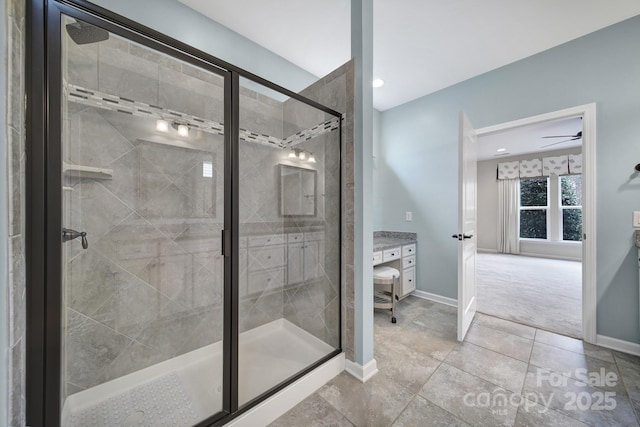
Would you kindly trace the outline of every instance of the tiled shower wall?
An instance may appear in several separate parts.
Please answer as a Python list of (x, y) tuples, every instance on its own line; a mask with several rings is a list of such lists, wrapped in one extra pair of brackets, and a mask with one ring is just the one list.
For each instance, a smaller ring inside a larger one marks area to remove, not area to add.
[[(112, 169), (111, 179), (66, 178), (65, 205), (65, 226), (88, 232), (89, 249), (82, 251), (79, 240), (66, 244), (66, 335), (66, 395), (73, 393), (220, 340), (222, 329), (222, 273), (219, 235), (223, 218), (223, 159), (222, 136), (193, 132), (194, 143), (202, 150), (190, 150), (165, 144), (153, 130), (155, 121), (71, 102), (65, 111), (66, 163)], [(318, 215), (312, 219), (283, 220), (279, 211), (278, 163), (286, 162), (287, 150), (245, 141), (240, 142), (240, 208), (241, 234), (253, 235), (324, 230), (330, 241), (324, 244), (326, 279), (245, 296), (241, 302), (240, 315), (241, 332), (283, 317), (337, 347), (339, 257), (332, 243), (338, 239), (338, 217), (324, 215), (325, 203), (336, 213), (339, 200), (339, 151), (324, 149), (323, 143), (338, 145), (337, 130), (295, 146), (315, 152), (318, 162)], [(67, 82), (87, 89), (119, 96), (223, 123), (222, 79), (111, 36), (108, 41), (79, 46), (66, 39)], [(240, 102), (240, 127), (256, 133), (281, 138), (327, 120), (325, 113), (299, 114), (311, 108), (289, 101), (284, 103), (243, 87)], [(214, 178), (203, 179), (202, 162), (213, 163)], [(211, 276), (218, 278), (212, 287)]]
[[(66, 363), (67, 395), (220, 340), (222, 332), (222, 261), (219, 236), (223, 221), (223, 191), (224, 153), (222, 136), (192, 130), (188, 142), (201, 150), (187, 149), (166, 144), (153, 130), (156, 121), (126, 115), (120, 112), (70, 103), (65, 124), (67, 163), (111, 169), (114, 175), (109, 179), (67, 178), (68, 191), (64, 191), (67, 227), (88, 232), (90, 246), (82, 251), (79, 240), (65, 245), (68, 259), (66, 281), (67, 332)], [(223, 123), (223, 79), (112, 36), (108, 41), (79, 46), (67, 39), (65, 43), (69, 64), (66, 75), (67, 83)], [(241, 219), (256, 227), (255, 233), (268, 232), (263, 226), (279, 220), (275, 180), (264, 180), (265, 168), (270, 178), (283, 150), (246, 142), (242, 146), (241, 157), (249, 166), (247, 175), (241, 177), (244, 200)], [(250, 131), (282, 138), (282, 104), (256, 92), (243, 90), (241, 94), (241, 124)], [(243, 312), (241, 327), (248, 329), (282, 317), (282, 306), (261, 303), (261, 294), (245, 301), (252, 308)], [(212, 163), (213, 178), (203, 177), (203, 162)]]
[[(116, 288), (99, 289), (94, 296), (78, 286), (67, 295), (67, 324), (73, 353), (78, 355), (71, 372), (67, 372), (67, 394), (220, 339), (217, 330), (206, 326), (216, 322), (219, 311), (219, 289), (198, 288), (203, 275), (217, 274), (219, 236), (205, 233), (221, 220), (221, 189), (222, 157), (208, 151), (191, 155), (175, 147), (160, 148), (139, 138), (140, 130), (128, 127), (116, 112), (76, 106), (69, 106), (65, 130), (85, 144), (92, 142), (105, 151), (76, 150), (76, 162), (100, 161), (114, 168), (113, 180), (67, 179), (68, 187), (78, 191), (66, 190), (65, 199), (79, 198), (87, 213), (69, 211), (68, 219), (73, 226), (86, 226), (90, 232), (90, 248), (82, 254), (77, 245), (69, 247), (69, 278), (75, 273), (85, 284), (108, 274)], [(222, 105), (210, 95), (221, 92), (220, 83), (201, 71), (129, 44), (112, 39), (105, 43), (101, 58), (97, 44), (69, 49), (70, 70), (68, 81), (90, 89), (106, 89), (110, 92), (150, 103), (155, 102), (180, 111), (221, 121)], [(11, 425), (23, 426), (25, 417), (24, 367), (25, 361), (25, 282), (24, 227), (25, 195), (24, 66), (25, 2), (18, 0), (9, 0), (7, 29), (10, 54), (7, 66), (9, 82), (8, 114), (10, 261), (10, 409)], [(343, 344), (350, 359), (353, 354), (353, 82), (353, 70), (348, 64), (306, 90), (304, 94), (346, 114), (343, 130), (343, 210), (346, 216), (343, 220)], [(248, 114), (244, 120), (253, 124), (253, 130), (283, 137), (284, 107), (257, 93), (245, 90), (242, 94), (244, 105), (255, 104), (255, 114)], [(314, 301), (318, 290), (309, 288), (297, 295), (290, 288), (283, 293), (283, 304), (270, 313), (267, 305), (259, 305), (262, 321), (283, 316), (294, 322), (305, 317), (305, 310), (318, 310), (307, 301)], [(210, 194), (199, 187), (190, 195), (183, 184), (203, 160), (212, 161), (214, 169), (215, 191)], [(311, 331), (331, 343), (336, 339), (327, 335), (334, 327), (337, 298), (330, 292), (322, 297), (326, 305), (313, 315), (322, 316), (326, 331)], [(136, 243), (136, 248), (154, 246), (158, 252), (141, 254), (153, 259), (147, 263), (140, 259), (126, 259), (126, 249)], [(314, 220), (285, 223), (281, 231), (323, 226), (333, 230), (337, 225)], [(172, 289), (165, 279), (172, 276), (191, 284), (191, 295)], [(205, 225), (175, 223), (164, 218), (207, 218)], [(73, 264), (80, 266), (79, 257), (93, 258), (92, 268), (73, 269)], [(129, 178), (141, 184), (135, 188), (124, 185), (124, 171), (134, 172)], [(260, 158), (261, 146), (255, 145), (256, 154), (245, 150), (246, 157)], [(115, 317), (119, 310), (127, 313), (129, 321), (122, 323)], [(176, 340), (161, 339), (160, 331), (181, 338)], [(215, 137), (203, 137), (211, 147), (220, 143)], [(179, 161), (180, 166), (161, 163), (167, 157)], [(108, 233), (115, 237), (110, 247), (107, 239), (95, 239)], [(323, 155), (317, 141), (313, 150), (320, 159)], [(265, 232), (264, 224), (255, 223), (256, 232)], [(164, 188), (153, 185), (154, 177), (163, 182)], [(176, 205), (182, 208), (177, 212), (166, 209)], [(336, 257), (337, 253), (326, 251), (327, 258)], [(141, 306), (140, 302), (152, 300), (154, 304)], [(174, 195), (179, 203), (167, 203)], [(257, 307), (259, 297), (249, 301)], [(99, 352), (90, 344), (100, 343)], [(97, 220), (90, 219), (92, 208)], [(97, 308), (96, 300), (104, 302)]]
[[(342, 345), (348, 359), (354, 361), (354, 350), (355, 346), (354, 335), (354, 288), (355, 284), (354, 267), (354, 189), (355, 185), (354, 162), (354, 101), (355, 97), (354, 66), (353, 61), (349, 61), (300, 93), (305, 96), (339, 112), (343, 113), (342, 132), (342, 150), (341, 154), (342, 164), (342, 187), (341, 191), (342, 205), (342, 237), (341, 241), (342, 251), (342, 261), (338, 260), (336, 265), (340, 265), (342, 272)], [(337, 171), (326, 171), (327, 175), (337, 176)]]
[[(337, 247), (340, 237), (340, 218), (337, 214), (340, 210), (340, 165), (339, 134), (337, 130), (300, 143), (296, 148), (303, 149), (314, 154), (317, 160), (317, 215), (306, 219), (302, 217), (285, 218), (284, 226), (287, 231), (300, 233), (321, 230), (325, 239), (320, 245), (321, 257), (320, 267), (322, 274), (320, 280), (304, 282), (295, 286), (286, 288), (284, 312), (284, 318), (336, 348), (339, 344), (339, 320), (340, 310), (339, 295), (340, 259)], [(332, 116), (291, 99), (284, 102), (284, 135), (291, 135), (329, 120)], [(294, 161), (293, 166), (309, 165), (304, 163)], [(344, 90), (335, 95), (344, 97)]]
[(6, 0), (8, 16), (6, 24), (8, 48), (7, 75), (8, 79), (7, 94), (8, 177), (9, 239), (9, 328), (10, 364), (8, 372), (9, 376), (9, 414), (11, 426), (23, 426), (25, 417), (25, 318), (26, 314), (25, 293), (25, 166), (26, 162), (25, 147), (24, 65), (25, 45), (25, 2), (21, 0)]

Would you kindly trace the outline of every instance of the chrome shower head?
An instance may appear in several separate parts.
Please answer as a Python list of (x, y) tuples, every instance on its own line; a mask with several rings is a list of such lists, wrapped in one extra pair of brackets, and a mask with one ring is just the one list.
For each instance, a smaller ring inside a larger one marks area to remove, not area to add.
[(77, 45), (81, 45), (103, 41), (109, 39), (109, 32), (103, 29), (82, 21), (78, 21), (66, 25), (66, 29), (68, 34)]

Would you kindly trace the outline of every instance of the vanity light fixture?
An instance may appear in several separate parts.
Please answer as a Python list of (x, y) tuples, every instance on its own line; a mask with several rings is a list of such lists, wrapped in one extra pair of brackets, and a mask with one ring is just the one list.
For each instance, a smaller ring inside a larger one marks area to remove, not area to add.
[(289, 154), (288, 153), (288, 158), (293, 159), (297, 159), (303, 161), (307, 161), (311, 163), (315, 163), (317, 162), (315, 157), (313, 153), (303, 150), (304, 149), (291, 148)]
[(372, 85), (374, 88), (378, 88), (383, 86), (384, 84), (384, 80), (378, 78), (373, 80)]
[(175, 121), (173, 122), (172, 123), (172, 127), (177, 130), (178, 135), (182, 137), (188, 137), (189, 135), (189, 127), (186, 123), (182, 123)]
[(168, 132), (169, 130), (169, 124), (166, 120), (160, 119), (159, 118), (156, 122), (156, 130), (162, 132)]
[(179, 135), (183, 137), (188, 137), (189, 133), (189, 129), (187, 125), (178, 125), (178, 129), (177, 130)]

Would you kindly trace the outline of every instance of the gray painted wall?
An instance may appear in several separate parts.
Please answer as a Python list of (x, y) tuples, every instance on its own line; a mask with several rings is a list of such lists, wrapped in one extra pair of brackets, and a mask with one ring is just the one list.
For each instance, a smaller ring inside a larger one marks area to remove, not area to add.
[(0, 33), (0, 165), (4, 165), (0, 178), (0, 424), (9, 424), (7, 392), (9, 387), (7, 374), (8, 369), (9, 340), (7, 335), (8, 329), (8, 308), (7, 303), (9, 299), (8, 278), (8, 258), (7, 254), (8, 240), (7, 179), (7, 129), (6, 114), (7, 94), (6, 45), (7, 47), (6, 30), (9, 26), (6, 10), (6, 4), (4, 0), (0, 0), (0, 20), (3, 24), (3, 29)]
[[(626, 21), (384, 112), (382, 116), (382, 141), (378, 165), (382, 228), (418, 232), (421, 244), (417, 262), (421, 266), (418, 286), (420, 290), (455, 298), (457, 291), (457, 243), (449, 236), (457, 231), (458, 131), (458, 111), (464, 108), (477, 128), (593, 102), (597, 102), (597, 333), (639, 344), (640, 340), (638, 298), (638, 268), (631, 224), (631, 211), (640, 209), (640, 179), (635, 176), (633, 168), (640, 159), (640, 103), (640, 55), (640, 16)], [(403, 221), (404, 210), (414, 210), (414, 222), (408, 223)]]

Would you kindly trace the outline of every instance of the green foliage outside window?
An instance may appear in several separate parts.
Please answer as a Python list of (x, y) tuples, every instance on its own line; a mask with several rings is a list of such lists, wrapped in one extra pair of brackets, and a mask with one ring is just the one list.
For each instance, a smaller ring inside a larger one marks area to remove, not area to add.
[[(581, 175), (570, 175), (560, 177), (561, 191), (561, 202), (563, 207), (568, 206), (582, 206), (582, 186)], [(563, 228), (563, 240), (576, 241), (581, 241), (582, 235), (582, 208), (577, 208), (573, 209), (562, 209), (563, 216), (562, 220)]]
[(537, 207), (535, 206), (545, 207), (542, 209), (528, 209), (520, 211), (520, 238), (526, 238), (547, 239), (547, 214), (548, 192), (547, 190), (548, 182), (547, 178), (524, 178), (520, 180), (520, 206), (525, 207)]

